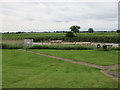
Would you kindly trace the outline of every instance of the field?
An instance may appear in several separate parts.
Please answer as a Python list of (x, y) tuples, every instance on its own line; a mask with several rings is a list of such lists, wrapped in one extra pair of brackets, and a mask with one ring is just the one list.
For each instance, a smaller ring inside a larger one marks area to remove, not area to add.
[[(63, 42), (95, 42), (120, 43), (118, 35), (118, 33), (114, 32), (95, 32), (93, 33), (77, 33), (76, 32), (75, 37), (70, 38), (65, 36), (65, 33), (33, 33), (11, 34), (1, 34), (2, 36), (2, 40), (0, 43), (2, 46), (2, 61), (0, 64), (0, 66), (2, 62), (2, 81), (3, 88), (118, 88), (118, 83), (114, 80), (100, 72), (101, 69), (94, 68), (87, 66), (70, 62), (57, 59), (28, 52), (24, 51), (20, 51), (19, 49), (24, 49), (32, 51), (39, 53), (43, 53), (43, 54), (55, 56), (73, 60), (76, 61), (86, 62), (90, 64), (101, 65), (106, 66), (120, 64), (118, 61), (118, 54), (120, 49), (118, 48), (110, 48), (109, 47), (107, 51), (104, 51), (102, 47), (99, 51), (96, 47), (87, 45), (58, 45), (60, 44), (52, 45), (39, 45), (29, 46), (25, 47), (23, 44), (23, 39), (33, 39), (35, 43), (36, 42), (48, 42), (52, 40), (63, 40)], [(111, 70), (115, 72), (118, 70), (119, 72), (119, 69), (118, 69)]]
[(2, 37), (3, 41), (6, 40), (20, 40), (28, 38), (26, 39), (32, 39), (36, 42), (43, 42), (52, 40), (56, 40), (71, 41), (80, 41), (84, 42), (82, 41), (87, 42), (105, 42), (109, 43), (107, 42), (112, 43), (120, 43), (120, 40), (118, 39), (119, 37), (118, 38), (118, 33), (114, 32), (95, 32), (93, 33), (77, 33), (76, 32), (75, 37), (72, 38), (66, 37), (66, 33), (30, 33), (14, 34), (2, 34)]
[(92, 64), (101, 65), (109, 65), (120, 64), (118, 61), (118, 52), (120, 52), (116, 50), (106, 51), (92, 50), (34, 50), (32, 51), (39, 52), (49, 55), (57, 56), (70, 59), (77, 61), (87, 62)]
[[(77, 64), (59, 60), (35, 54), (22, 51), (16, 49), (10, 50), (10, 49), (8, 50), (3, 50), (3, 88), (118, 88), (118, 83), (110, 78), (101, 73), (99, 69), (89, 67)], [(55, 51), (41, 50), (41, 52), (53, 52), (54, 55), (56, 55), (55, 52), (63, 52), (61, 51)], [(75, 51), (75, 53), (71, 56), (74, 56), (75, 55), (77, 51)], [(110, 52), (114, 54), (117, 52)], [(35, 51), (38, 52), (38, 50)], [(65, 52), (68, 53), (68, 51)], [(112, 60), (111, 62), (113, 62)]]
[[(19, 34), (2, 34), (2, 38), (5, 39), (18, 39), (29, 38), (40, 37), (53, 36), (65, 36), (65, 33), (23, 33)], [(115, 32), (96, 32), (94, 33), (77, 33), (74, 35), (81, 36), (81, 35), (88, 36), (102, 36), (100, 37), (105, 36), (109, 36), (107, 37), (112, 36), (116, 36), (119, 34)]]

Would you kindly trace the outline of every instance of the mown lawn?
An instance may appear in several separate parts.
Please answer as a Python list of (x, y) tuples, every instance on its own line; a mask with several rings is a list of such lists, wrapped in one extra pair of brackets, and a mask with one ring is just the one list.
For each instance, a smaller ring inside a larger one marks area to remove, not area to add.
[(118, 87), (118, 83), (110, 78), (102, 74), (99, 69), (97, 69), (81, 65), (55, 59), (47, 57), (34, 54), (23, 51), (15, 50), (3, 50), (3, 72), (3, 88), (116, 88)]
[(76, 61), (88, 62), (89, 63), (99, 65), (109, 65), (118, 64), (118, 53), (117, 49), (116, 51), (114, 50), (108, 51), (104, 51), (100, 50), (102, 51), (98, 50), (31, 50), (33, 51), (43, 53), (45, 54), (57, 56), (65, 58), (72, 59)]

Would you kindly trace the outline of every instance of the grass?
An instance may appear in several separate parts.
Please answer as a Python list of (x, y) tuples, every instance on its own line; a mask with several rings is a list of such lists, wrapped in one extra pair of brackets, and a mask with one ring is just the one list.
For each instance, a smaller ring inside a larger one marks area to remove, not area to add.
[(88, 63), (100, 65), (112, 65), (120, 63), (118, 61), (118, 52), (120, 52), (116, 50), (114, 51), (112, 50), (108, 51), (94, 50), (33, 50), (33, 51), (42, 53), (50, 55), (57, 56), (65, 58), (72, 59), (76, 61), (88, 62)]
[[(14, 39), (20, 38), (18, 39), (26, 38), (39, 37), (53, 36), (65, 36), (65, 33), (24, 33), (20, 34), (2, 34), (2, 38), (5, 39), (11, 39), (9, 38), (13, 39), (16, 38)], [(92, 35), (97, 36), (116, 36), (119, 34), (115, 32), (95, 32), (93, 33), (78, 33), (75, 35), (79, 36), (83, 35), (88, 36), (94, 36)]]
[(22, 40), (27, 38), (32, 39), (34, 39), (35, 42), (41, 42), (55, 40), (71, 41), (75, 41), (84, 42), (82, 41), (87, 42), (103, 42), (107, 43), (105, 42), (114, 43), (120, 43), (120, 40), (118, 39), (119, 37), (118, 38), (118, 33), (114, 32), (96, 32), (92, 33), (78, 33), (74, 35), (77, 37), (69, 38), (65, 36), (67, 34), (65, 33), (30, 33), (14, 34), (2, 34), (2, 39), (5, 40)]
[[(3, 49), (18, 49), (23, 48), (23, 44), (24, 44), (23, 40), (3, 40), (0, 42), (0, 46), (2, 46)], [(0, 48), (1, 48), (2, 47), (0, 47)]]
[(93, 46), (83, 45), (66, 45), (58, 44), (54, 45), (55, 44), (51, 45), (35, 45), (27, 48), (32, 49), (50, 49), (63, 50), (87, 50), (95, 48)]
[(110, 78), (102, 74), (99, 69), (97, 69), (85, 66), (72, 63), (66, 61), (62, 61), (55, 59), (38, 55), (30, 53), (24, 51), (14, 50), (3, 50), (3, 88), (118, 88), (118, 83)]
[[(72, 44), (74, 45), (70, 44), (72, 45), (57, 44), (53, 44), (39, 45), (25, 46), (23, 43), (19, 42), (19, 39), (17, 44), (17, 39), (14, 43), (13, 39), (12, 41), (10, 40), (11, 41), (7, 42), (0, 43), (0, 46), (3, 46), (1, 47), (0, 48), (5, 49), (20, 49), (24, 48), (33, 49), (49, 49), (64, 50), (86, 50), (97, 49), (96, 46), (88, 45), (78, 45)], [(120, 50), (120, 47), (108, 47), (107, 49), (108, 51), (111, 50)], [(103, 50), (103, 48), (102, 48), (99, 50)]]
[(2, 47), (2, 49), (20, 49), (24, 48), (35, 49), (51, 49), (64, 50), (85, 50), (94, 49), (95, 47), (88, 45), (65, 45), (59, 44), (61, 45), (58, 44), (54, 45), (56, 44), (51, 45), (47, 44), (49, 45), (36, 45), (28, 46), (24, 46), (24, 44), (17, 43), (19, 44), (15, 43), (12, 44), (8, 43), (4, 43), (0, 44)]
[(1, 43), (12, 44), (12, 45), (17, 44), (23, 44), (24, 43), (23, 40), (2, 40), (2, 42), (0, 42)]
[(24, 33), (20, 34), (2, 34), (2, 38), (5, 39), (9, 40), (10, 39), (20, 39), (31, 38), (35, 37), (34, 38), (40, 37), (53, 36), (64, 36), (64, 33)]
[(110, 71), (116, 72), (120, 72), (120, 69), (113, 69)]

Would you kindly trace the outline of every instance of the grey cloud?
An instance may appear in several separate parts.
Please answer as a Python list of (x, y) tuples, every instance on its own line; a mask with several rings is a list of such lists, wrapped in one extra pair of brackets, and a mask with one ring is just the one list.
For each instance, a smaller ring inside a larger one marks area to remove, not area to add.
[(101, 20), (112, 21), (116, 21), (117, 19), (117, 13), (111, 14), (112, 13), (108, 13), (102, 12), (104, 13), (99, 13), (95, 14), (97, 13), (91, 14), (87, 16), (86, 17), (96, 20)]
[[(110, 21), (116, 21), (117, 19), (117, 10), (109, 10), (109, 11), (101, 9), (101, 10), (98, 9), (100, 11), (96, 12), (92, 12), (95, 10), (91, 11), (89, 11), (86, 13), (81, 14), (81, 13), (80, 11), (79, 15), (76, 16), (75, 14), (71, 16), (65, 15), (61, 15), (63, 16), (59, 18), (57, 17), (56, 16), (56, 21), (67, 22), (65, 21), (70, 22), (75, 21), (79, 21), (92, 20), (90, 19), (94, 20), (98, 20), (99, 22), (99, 20)], [(96, 11), (97, 9), (97, 8), (96, 6)], [(71, 13), (72, 15), (72, 12)]]
[(61, 19), (61, 21), (66, 22), (79, 22), (84, 20), (84, 19), (78, 16), (79, 17), (65, 17)]
[[(39, 26), (50, 25), (56, 26), (56, 24), (62, 24), (64, 28), (64, 23), (67, 26), (72, 23), (79, 23), (84, 25), (84, 23), (88, 24), (88, 26), (90, 25), (89, 22), (101, 22), (106, 23), (106, 25), (110, 25), (110, 24), (115, 22), (116, 20), (117, 22), (117, 10), (115, 5), (117, 5), (118, 4), (108, 3), (90, 3), (72, 2), (67, 2), (69, 3), (64, 2), (58, 3), (57, 2), (51, 3), (53, 2), (45, 3), (35, 3), (29, 2), (31, 3), (19, 3), (13, 4), (15, 3), (4, 4), (3, 9), (3, 11), (4, 15), (8, 15), (4, 18), (6, 18), (6, 21), (18, 18), (20, 18), (15, 21), (20, 20), (17, 22), (24, 23), (36, 23), (35, 26), (35, 27)], [(96, 25), (96, 27), (100, 26), (101, 25)], [(103, 27), (102, 24), (101, 26)], [(92, 23), (91, 24), (92, 27)]]
[(31, 21), (35, 21), (35, 19), (31, 18), (25, 18), (26, 20)]

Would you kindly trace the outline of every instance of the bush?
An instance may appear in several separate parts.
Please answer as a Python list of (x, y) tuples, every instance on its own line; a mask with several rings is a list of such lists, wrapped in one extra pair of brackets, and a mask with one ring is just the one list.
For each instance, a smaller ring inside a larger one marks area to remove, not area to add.
[(88, 46), (74, 45), (35, 45), (28, 48), (31, 49), (50, 49), (63, 50), (88, 50), (93, 48)]
[(3, 49), (22, 49), (23, 47), (23, 45), (21, 44), (13, 44), (15, 45), (11, 44), (2, 43), (0, 46), (2, 46), (0, 48)]
[(89, 33), (93, 33), (94, 32), (93, 28), (89, 28), (88, 31)]
[(74, 37), (74, 32), (70, 31), (66, 33), (66, 37)]
[(117, 33), (120, 33), (120, 30), (117, 30)]
[(3, 43), (0, 45), (1, 47), (0, 48), (3, 49), (50, 49), (63, 50), (87, 50), (92, 49), (92, 47), (79, 45), (39, 45), (27, 46), (23, 46), (23, 44), (9, 44)]
[(105, 51), (109, 50), (107, 48), (107, 45), (103, 45), (103, 50)]

